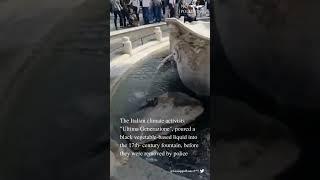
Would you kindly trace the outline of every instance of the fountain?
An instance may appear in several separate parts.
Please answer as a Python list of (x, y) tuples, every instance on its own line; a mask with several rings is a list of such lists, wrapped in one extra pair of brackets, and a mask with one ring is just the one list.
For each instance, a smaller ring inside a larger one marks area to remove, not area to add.
[[(151, 42), (155, 45), (150, 49), (148, 44), (143, 45), (147, 48), (139, 47), (135, 49), (141, 49), (140, 54), (145, 56), (136, 55), (137, 50), (133, 50), (121, 58), (113, 60), (110, 66), (112, 80), (110, 92), (112, 92), (110, 98), (111, 136), (113, 147), (120, 143), (127, 143), (127, 140), (118, 138), (120, 135), (129, 136), (134, 132), (125, 132), (121, 128), (120, 118), (125, 117), (152, 117), (152, 119), (158, 119), (162, 118), (169, 119), (184, 119), (186, 123), (174, 124), (169, 124), (173, 127), (187, 127), (191, 126), (196, 128), (197, 132), (169, 133), (176, 136), (189, 135), (200, 137), (195, 140), (186, 140), (185, 143), (196, 143), (201, 145), (198, 149), (189, 148), (183, 148), (182, 151), (186, 152), (191, 155), (181, 158), (157, 157), (131, 157), (126, 160), (129, 165), (123, 164), (123, 159), (116, 155), (120, 150), (114, 150), (111, 154), (114, 161), (112, 172), (115, 177), (125, 180), (130, 173), (136, 172), (136, 178), (143, 180), (147, 179), (147, 175), (157, 178), (162, 177), (169, 180), (206, 179), (210, 179), (209, 161), (206, 160), (210, 157), (210, 130), (207, 125), (209, 120), (209, 103), (204, 96), (208, 96), (210, 92), (210, 34), (209, 23), (202, 23), (200, 22), (180, 24), (180, 20), (168, 19), (167, 23), (169, 28), (170, 39), (165, 37), (162, 38), (160, 28), (155, 29), (156, 40), (164, 46), (156, 46), (156, 42)], [(156, 149), (151, 147), (146, 149), (125, 148), (124, 150), (128, 152), (142, 151), (150, 153), (174, 150), (167, 147)], [(170, 169), (199, 169), (200, 166), (206, 173), (171, 173)], [(164, 143), (170, 144), (174, 144), (176, 140), (164, 139), (159, 139), (155, 140), (135, 141), (142, 144), (150, 142), (159, 144)], [(147, 126), (145, 128), (158, 128), (164, 125), (160, 123)], [(147, 174), (139, 171), (142, 169), (152, 169), (152, 173)], [(140, 126), (138, 123), (129, 128), (136, 128)], [(159, 131), (156, 135), (160, 134), (165, 135)], [(175, 63), (167, 63), (164, 61), (169, 61)], [(148, 47), (153, 53), (149, 52)]]

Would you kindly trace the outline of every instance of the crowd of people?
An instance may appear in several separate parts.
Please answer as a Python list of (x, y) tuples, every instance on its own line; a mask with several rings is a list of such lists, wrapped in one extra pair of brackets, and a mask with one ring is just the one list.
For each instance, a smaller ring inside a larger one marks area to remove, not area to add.
[[(116, 30), (119, 28), (139, 26), (140, 24), (140, 16), (139, 18), (140, 11), (142, 11), (143, 19), (143, 24), (157, 23), (160, 22), (166, 18), (178, 17), (183, 16), (189, 21), (196, 20), (197, 12), (195, 9), (198, 7), (202, 7), (207, 6), (208, 8), (210, 1), (208, 0), (111, 0), (111, 11), (114, 15), (114, 22)], [(118, 24), (118, 18), (119, 20), (119, 27)]]

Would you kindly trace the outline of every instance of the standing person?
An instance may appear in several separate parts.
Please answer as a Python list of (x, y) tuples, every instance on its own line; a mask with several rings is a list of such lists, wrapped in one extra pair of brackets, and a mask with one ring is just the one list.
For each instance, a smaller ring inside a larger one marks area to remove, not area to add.
[[(190, 7), (190, 11), (193, 12), (194, 10), (195, 15), (195, 19), (198, 15), (198, 11), (196, 7), (197, 5), (197, 1), (199, 0), (192, 0), (190, 6), (191, 4), (192, 10)], [(193, 16), (192, 14), (191, 16)]]
[(161, 3), (162, 5), (161, 0), (153, 0), (154, 10), (155, 16), (155, 20), (156, 22), (160, 22), (161, 20)]
[(164, 10), (165, 8), (164, 17), (166, 18), (170, 17), (170, 11), (169, 4), (169, 0), (164, 0)]
[(176, 17), (175, 16), (175, 10), (176, 0), (169, 0), (169, 4), (170, 14), (170, 18)]
[(179, 6), (179, 16), (177, 17), (181, 18), (182, 15), (184, 18), (184, 20), (187, 15), (188, 8), (186, 7), (188, 6), (186, 0), (181, 0)]
[(161, 0), (161, 4), (162, 12), (163, 16), (165, 13), (165, 9), (166, 5), (165, 7), (166, 3), (165, 5), (165, 0)]
[(126, 27), (127, 27), (127, 21), (128, 19), (128, 23), (131, 24), (130, 20), (129, 11), (128, 2), (129, 4), (128, 0), (120, 0), (120, 2), (122, 6), (122, 11), (121, 11), (123, 19), (123, 26)]
[(149, 10), (151, 1), (149, 0), (142, 0), (142, 6), (143, 14), (144, 24), (148, 24), (150, 23), (149, 20)]
[(207, 0), (207, 9), (209, 13), (209, 17), (211, 12), (211, 7), (210, 0)]
[(139, 17), (140, 4), (140, 0), (130, 0), (129, 4), (131, 4), (133, 8), (133, 10), (135, 14), (138, 21), (140, 20)]
[(120, 0), (111, 0), (112, 12), (113, 10), (114, 16), (114, 22), (116, 30), (118, 30), (117, 22), (117, 18), (119, 15), (120, 23), (120, 27), (123, 26), (122, 15), (121, 16), (122, 7), (120, 3)]
[(187, 14), (187, 9), (188, 11), (187, 6), (186, 0), (181, 0), (179, 6), (179, 19), (182, 15), (183, 16), (185, 17)]

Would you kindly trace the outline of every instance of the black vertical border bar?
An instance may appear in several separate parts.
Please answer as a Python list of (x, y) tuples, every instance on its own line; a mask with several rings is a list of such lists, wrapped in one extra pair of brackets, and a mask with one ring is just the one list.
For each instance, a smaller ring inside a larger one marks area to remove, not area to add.
[(214, 1), (216, 0), (210, 0), (209, 9), (210, 7), (210, 108), (210, 115), (209, 113), (210, 121), (210, 149), (210, 180), (215, 179), (214, 161), (215, 149), (216, 148), (215, 143), (215, 132), (213, 124), (214, 119), (215, 115), (215, 100), (214, 96), (215, 92), (214, 83), (214, 76), (215, 68), (214, 61), (216, 58), (215, 52), (216, 38), (216, 33), (215, 14), (215, 10)]
[(110, 6), (111, 8), (110, 0), (105, 0), (106, 2), (106, 29), (105, 38), (106, 58), (105, 68), (106, 74), (106, 98), (108, 114), (108, 119), (106, 125), (106, 135), (108, 139), (108, 141), (105, 153), (106, 153), (106, 179), (110, 179), (110, 134), (110, 105), (111, 107), (110, 100)]

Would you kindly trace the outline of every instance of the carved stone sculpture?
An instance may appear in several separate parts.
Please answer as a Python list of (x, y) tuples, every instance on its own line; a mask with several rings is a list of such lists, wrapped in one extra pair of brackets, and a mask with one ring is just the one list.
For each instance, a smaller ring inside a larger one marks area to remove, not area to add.
[(210, 23), (198, 21), (190, 23), (184, 23), (184, 22), (174, 18), (169, 18), (165, 20), (169, 26), (170, 34), (170, 48), (176, 62), (179, 75), (182, 81), (186, 87), (193, 91), (197, 94), (202, 96), (206, 96), (210, 95)]

